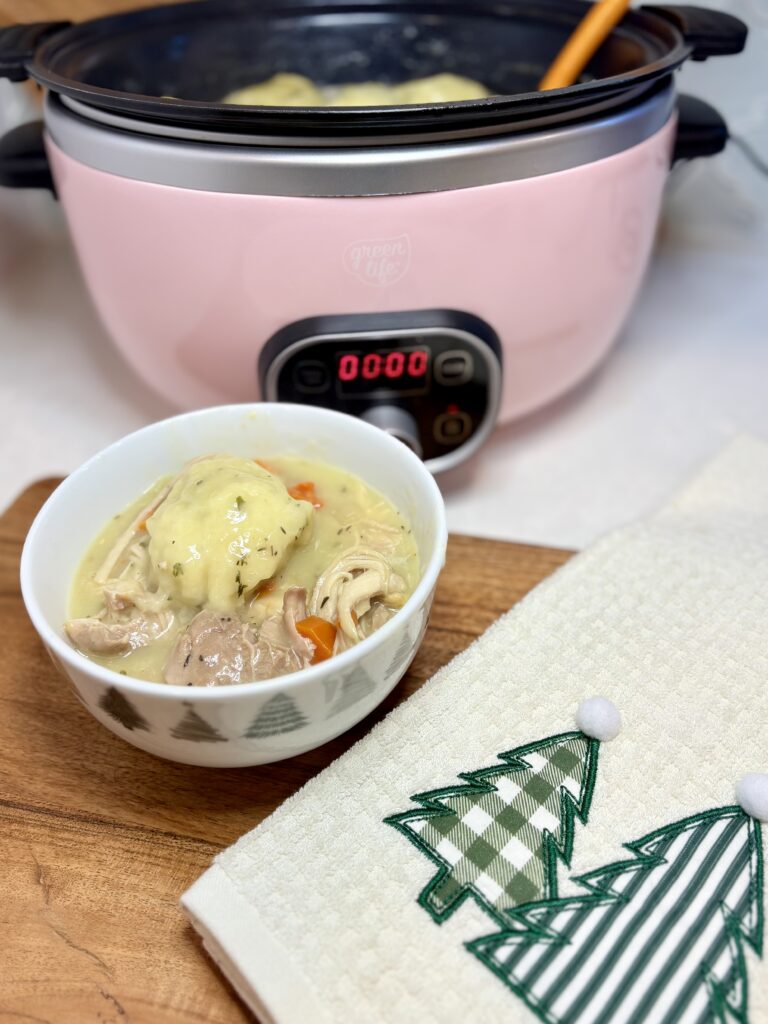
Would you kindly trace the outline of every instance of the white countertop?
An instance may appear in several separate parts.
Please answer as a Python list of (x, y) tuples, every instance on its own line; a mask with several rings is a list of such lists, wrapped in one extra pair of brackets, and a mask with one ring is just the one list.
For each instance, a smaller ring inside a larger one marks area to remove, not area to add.
[[(452, 531), (567, 547), (582, 547), (602, 533), (657, 506), (681, 481), (736, 433), (747, 431), (768, 439), (768, 182), (733, 144), (723, 155), (676, 170), (670, 180), (656, 253), (640, 300), (611, 357), (587, 382), (553, 406), (495, 433), (478, 458), (441, 478)], [(57, 205), (46, 194), (0, 192), (0, 508), (7, 506), (22, 488), (39, 477), (66, 474), (105, 444), (174, 410), (144, 388), (112, 347), (88, 300)], [(733, 133), (745, 138), (768, 163), (768, 4), (763, 0), (723, 0), (709, 5), (731, 10), (749, 23), (753, 35), (745, 55), (685, 67), (678, 86), (713, 103), (726, 117)]]

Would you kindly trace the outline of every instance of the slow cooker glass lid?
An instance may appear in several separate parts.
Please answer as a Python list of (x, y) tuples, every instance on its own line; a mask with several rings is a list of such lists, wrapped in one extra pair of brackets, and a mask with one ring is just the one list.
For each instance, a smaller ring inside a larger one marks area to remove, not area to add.
[[(625, 103), (684, 60), (690, 51), (674, 28), (662, 19), (646, 13), (630, 13), (600, 49), (577, 87), (537, 94), (536, 83), (586, 9), (581, 0), (550, 0), (459, 3), (453, 0), (345, 3), (275, 0), (256, 6), (237, 0), (201, 0), (197, 2), (148, 9), (86, 22), (54, 35), (37, 52), (30, 74), (51, 89), (95, 106), (148, 119), (213, 129), (283, 132), (405, 131), (517, 120), (547, 114), (565, 122), (579, 118), (592, 99)], [(267, 79), (280, 70), (303, 74), (321, 86), (374, 80), (393, 83), (449, 71), (479, 80), (495, 93), (490, 99), (418, 106), (370, 108), (308, 108), (242, 107), (220, 103), (228, 91)]]

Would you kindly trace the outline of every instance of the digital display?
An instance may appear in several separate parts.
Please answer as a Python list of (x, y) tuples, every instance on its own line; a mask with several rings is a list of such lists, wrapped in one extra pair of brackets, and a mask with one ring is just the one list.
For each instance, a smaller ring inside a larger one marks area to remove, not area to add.
[(501, 344), (491, 325), (473, 315), (459, 310), (418, 310), (312, 316), (281, 327), (264, 345), (259, 339), (258, 373), (261, 394), (269, 401), (293, 402), (344, 413), (367, 420), (421, 448), (422, 458), (440, 469), (459, 457), (475, 436), (488, 431), (497, 412), (501, 382)]
[(341, 394), (363, 394), (381, 389), (385, 389), (396, 394), (414, 394), (426, 392), (430, 360), (430, 349), (426, 347), (383, 349), (372, 351), (337, 352), (336, 375), (338, 389)]

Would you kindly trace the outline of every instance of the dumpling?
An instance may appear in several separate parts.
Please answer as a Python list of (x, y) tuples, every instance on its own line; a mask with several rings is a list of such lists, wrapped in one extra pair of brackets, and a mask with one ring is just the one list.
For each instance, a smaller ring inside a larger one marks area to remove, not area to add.
[(395, 98), (389, 102), (400, 104), (422, 104), (452, 102), (484, 98), (490, 95), (489, 90), (480, 83), (471, 79), (451, 73), (442, 73), (433, 76), (407, 81), (394, 88)]
[(374, 81), (319, 87), (302, 75), (290, 73), (278, 73), (266, 81), (231, 92), (222, 99), (224, 103), (250, 105), (355, 107), (439, 103), (484, 98), (492, 94), (485, 86), (475, 80), (451, 73), (444, 73), (391, 85)]
[(384, 106), (448, 102), (484, 98), (490, 95), (489, 91), (481, 84), (471, 79), (451, 73), (443, 73), (428, 77), (410, 80), (397, 85), (388, 85), (376, 82), (343, 85), (332, 91), (328, 88), (330, 98), (327, 102), (331, 106)]
[(222, 103), (242, 105), (292, 106), (324, 106), (326, 101), (318, 88), (308, 79), (302, 75), (291, 73), (277, 73), (266, 81), (232, 91), (223, 98)]
[(382, 83), (374, 82), (366, 82), (354, 84), (347, 84), (328, 90), (329, 99), (325, 101), (328, 106), (334, 107), (381, 106), (394, 105), (398, 102), (395, 98), (393, 87)]
[(168, 496), (146, 523), (149, 540), (149, 557), (160, 588), (186, 606), (231, 610), (244, 601), (251, 591), (278, 571), (312, 519), (314, 511), (312, 504), (292, 499), (281, 480), (257, 463), (242, 458), (217, 456), (190, 464), (175, 482)]

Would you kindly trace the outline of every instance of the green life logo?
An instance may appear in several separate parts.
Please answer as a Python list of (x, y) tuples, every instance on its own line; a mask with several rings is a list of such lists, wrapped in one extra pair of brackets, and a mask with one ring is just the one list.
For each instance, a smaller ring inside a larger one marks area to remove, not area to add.
[(410, 238), (406, 233), (393, 238), (373, 240), (365, 240), (354, 242), (347, 246), (344, 255), (344, 264), (346, 271), (364, 282), (380, 287), (385, 287), (393, 284), (402, 279), (409, 269), (411, 250)]

